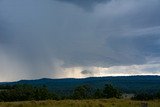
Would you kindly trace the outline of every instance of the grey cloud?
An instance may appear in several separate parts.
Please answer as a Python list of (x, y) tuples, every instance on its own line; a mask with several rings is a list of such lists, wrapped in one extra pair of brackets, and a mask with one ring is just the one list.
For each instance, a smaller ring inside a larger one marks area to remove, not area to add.
[[(16, 60), (18, 66), (19, 63), (23, 63), (27, 77), (35, 78), (47, 76), (56, 77), (56, 75), (54, 75), (60, 71), (55, 71), (56, 63), (62, 62), (61, 67), (90, 66), (100, 66), (104, 67), (139, 64), (144, 64), (148, 62), (147, 57), (153, 58), (160, 57), (159, 45), (160, 35), (159, 29), (160, 23), (160, 13), (158, 12), (160, 5), (159, 0), (130, 0), (132, 1), (124, 0), (113, 0), (107, 3), (108, 0), (104, 0), (100, 3), (96, 0), (80, 1), (82, 0), (61, 0), (61, 2), (54, 0), (38, 0), (40, 1), (32, 0), (0, 0), (0, 16), (2, 16), (0, 20), (0, 46), (6, 54), (6, 57), (14, 56), (14, 60)], [(88, 12), (88, 8), (95, 8)], [(6, 61), (5, 59), (0, 61), (2, 63)], [(84, 7), (84, 10), (80, 9)], [(22, 64), (20, 68), (23, 68)]]
[(93, 75), (93, 72), (88, 70), (84, 70), (80, 72), (84, 75)]
[(56, 1), (67, 3), (73, 4), (86, 10), (89, 11), (93, 10), (96, 5), (100, 3), (104, 3), (112, 1), (110, 0), (58, 0)]

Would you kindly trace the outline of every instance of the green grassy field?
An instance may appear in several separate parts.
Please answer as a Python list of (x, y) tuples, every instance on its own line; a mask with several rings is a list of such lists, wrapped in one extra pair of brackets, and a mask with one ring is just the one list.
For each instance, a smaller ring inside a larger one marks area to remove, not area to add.
[[(18, 102), (0, 102), (0, 107), (141, 107), (141, 104), (145, 102), (139, 101), (124, 100), (114, 99), (105, 100), (101, 99), (102, 100), (70, 100), (54, 101), (50, 100), (46, 101), (34, 101)], [(148, 107), (160, 107), (160, 101), (156, 100), (154, 101), (148, 101), (144, 103), (148, 103)]]

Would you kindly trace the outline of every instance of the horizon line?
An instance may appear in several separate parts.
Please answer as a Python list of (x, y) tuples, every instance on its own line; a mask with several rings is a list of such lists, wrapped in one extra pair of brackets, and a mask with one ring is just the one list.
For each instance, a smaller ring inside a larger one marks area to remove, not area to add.
[(105, 78), (110, 77), (130, 77), (143, 76), (160, 76), (160, 74), (136, 74), (138, 75), (134, 74), (136, 75), (114, 75), (100, 76), (90, 76), (86, 77), (72, 78), (74, 77), (68, 78), (62, 78), (64, 77), (60, 78), (62, 77), (58, 78), (53, 78), (47, 77), (49, 78), (45, 77), (47, 78), (43, 77), (41, 78), (37, 78), (33, 79), (35, 78), (31, 79), (22, 79), (10, 81), (0, 81), (0, 83), (8, 83), (13, 82), (26, 81), (30, 81), (31, 80), (32, 81), (46, 79), (57, 80), (70, 79), (81, 79), (94, 78), (103, 78), (107, 77)]

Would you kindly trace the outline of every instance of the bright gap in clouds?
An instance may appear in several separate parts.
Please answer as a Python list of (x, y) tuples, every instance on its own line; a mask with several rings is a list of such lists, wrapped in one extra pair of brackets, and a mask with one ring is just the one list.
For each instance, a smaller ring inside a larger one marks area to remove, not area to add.
[(61, 74), (57, 77), (61, 78), (65, 78), (63, 77), (70, 78), (80, 78), (93, 77), (97, 77), (114, 76), (126, 76), (143, 75), (156, 75), (160, 76), (160, 64), (147, 64), (143, 65), (139, 65), (123, 66), (114, 66), (106, 68), (102, 67), (94, 67), (96, 66), (88, 67), (81, 67), (65, 68), (59, 68), (59, 70), (62, 70), (62, 74)]

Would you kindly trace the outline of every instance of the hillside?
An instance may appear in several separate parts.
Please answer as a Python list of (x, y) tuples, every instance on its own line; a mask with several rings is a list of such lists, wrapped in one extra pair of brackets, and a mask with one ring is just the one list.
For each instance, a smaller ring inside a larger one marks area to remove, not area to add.
[(48, 90), (53, 91), (57, 93), (63, 93), (67, 94), (71, 93), (73, 89), (77, 86), (86, 84), (91, 86), (91, 87), (95, 89), (98, 88), (104, 88), (102, 87), (106, 84), (112, 84), (120, 89), (124, 92), (128, 93), (145, 92), (156, 92), (160, 90), (160, 77), (158, 76), (123, 76), (119, 77), (93, 77), (81, 79), (71, 79), (73, 78), (67, 79), (48, 79), (46, 78), (34, 80), (22, 80), (15, 82), (4, 83), (0, 83), (1, 84), (11, 84), (9, 85), (18, 84), (29, 84), (37, 86), (45, 85), (50, 89)]

